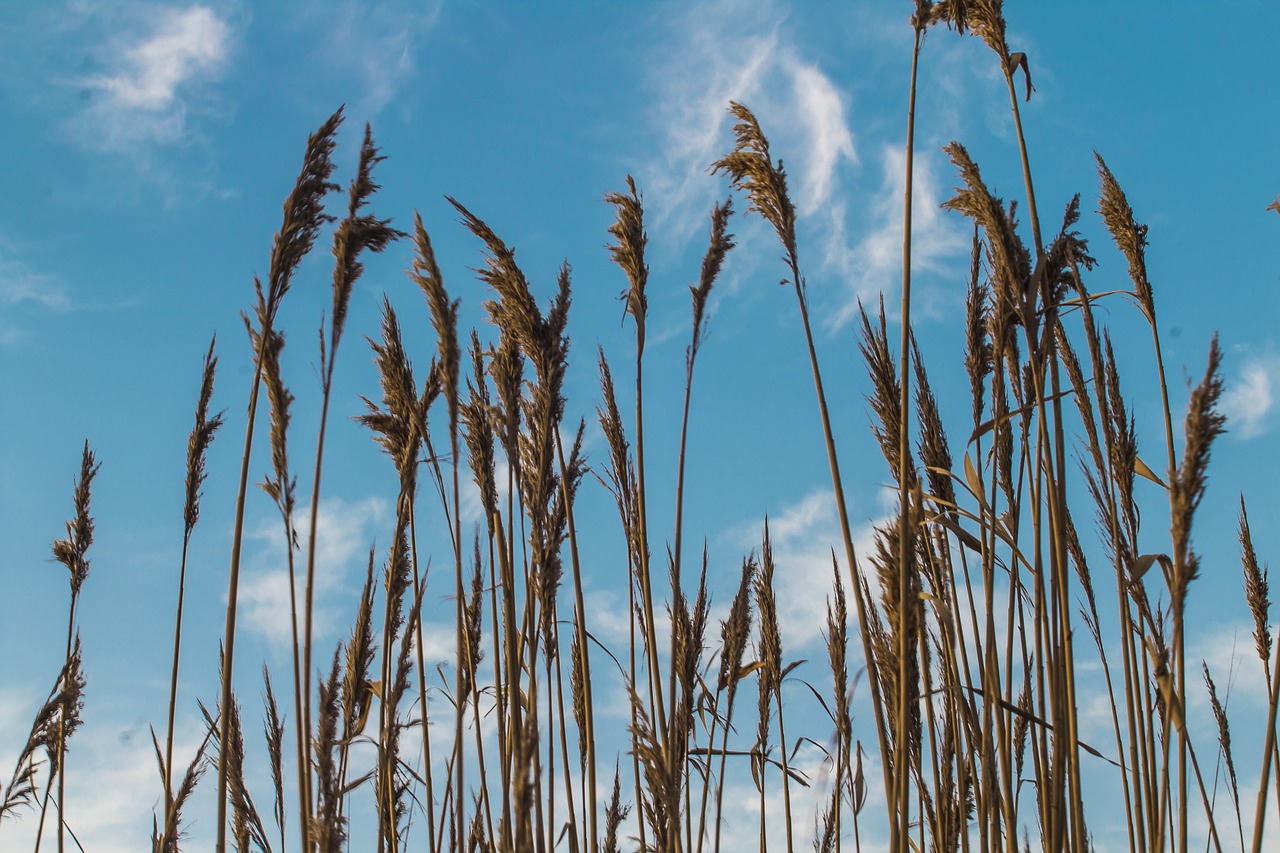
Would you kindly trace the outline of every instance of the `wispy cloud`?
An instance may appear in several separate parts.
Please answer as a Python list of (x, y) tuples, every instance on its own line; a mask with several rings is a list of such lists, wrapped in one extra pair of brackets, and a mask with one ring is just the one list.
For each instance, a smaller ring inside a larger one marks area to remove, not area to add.
[[(326, 594), (340, 591), (345, 579), (358, 575), (362, 584), (369, 550), (382, 531), (381, 524), (390, 518), (390, 509), (386, 500), (378, 496), (358, 501), (347, 501), (337, 498), (323, 499), (319, 505), (316, 565), (316, 636), (324, 636), (337, 622), (337, 615), (330, 613)], [(289, 588), (283, 529), (279, 518), (268, 518), (250, 535), (261, 544), (261, 550), (250, 558), (251, 572), (241, 586), (239, 596), (246, 625), (269, 641), (282, 645), (290, 643)], [(309, 507), (299, 507), (296, 520), (299, 541), (306, 543), (309, 529)], [(295, 554), (295, 570), (298, 574), (297, 590), (300, 599), (302, 591), (301, 576), (305, 571), (305, 554)], [(382, 539), (391, 537), (388, 531)]]
[(56, 311), (64, 311), (71, 308), (71, 301), (66, 287), (57, 277), (40, 271), (25, 263), (0, 256), (0, 303), (7, 307), (29, 304)]
[[(840, 328), (856, 315), (858, 300), (869, 301), (882, 293), (892, 305), (890, 297), (900, 286), (902, 270), (903, 227), (903, 207), (905, 191), (905, 153), (902, 145), (887, 145), (880, 150), (881, 185), (872, 198), (861, 206), (863, 213), (857, 218), (870, 226), (861, 237), (850, 242), (847, 208), (843, 202), (831, 205), (832, 213), (825, 236), (824, 269), (835, 272), (846, 285), (847, 291), (838, 308), (828, 315), (828, 329)], [(911, 263), (913, 273), (945, 271), (953, 260), (963, 255), (969, 246), (961, 225), (955, 218), (946, 216), (940, 207), (942, 199), (937, 173), (941, 158), (933, 152), (917, 151), (913, 166), (912, 242)]]
[(199, 106), (198, 95), (207, 83), (217, 78), (225, 66), (232, 47), (232, 31), (227, 21), (208, 6), (195, 5), (183, 8), (164, 7), (148, 9), (143, 26), (109, 40), (107, 70), (80, 82), (91, 96), (89, 104), (77, 118), (78, 135), (87, 147), (110, 151), (131, 152), (139, 146), (180, 143), (189, 133), (188, 115)]
[(792, 56), (784, 62), (792, 80), (793, 96), (807, 133), (806, 163), (798, 196), (801, 201), (800, 215), (812, 215), (830, 199), (836, 179), (836, 170), (842, 161), (857, 162), (852, 133), (848, 127), (843, 96), (830, 79), (814, 66), (805, 64)]
[(26, 261), (13, 257), (13, 253), (4, 240), (0, 237), (0, 308), (4, 308), (4, 317), (0, 319), (0, 346), (16, 346), (28, 340), (31, 315), (52, 312), (66, 312), (74, 308), (69, 290), (64, 282), (56, 276), (41, 270)]
[(416, 57), (422, 37), (433, 28), (439, 16), (442, 4), (438, 2), (404, 4), (382, 2), (374, 3), (353, 1), (339, 4), (334, 13), (325, 12), (320, 19), (326, 31), (324, 63), (348, 79), (354, 78), (359, 84), (358, 103), (353, 105), (358, 112), (370, 117), (381, 111), (416, 71)]
[[(724, 186), (706, 176), (707, 168), (731, 146), (729, 101), (745, 102), (752, 108), (770, 141), (773, 157), (785, 159), (792, 198), (799, 215), (802, 266), (812, 281), (830, 280), (843, 285), (812, 290), (829, 332), (849, 323), (858, 303), (884, 293), (890, 302), (900, 283), (905, 159), (902, 142), (871, 123), (865, 133), (875, 139), (873, 169), (864, 168), (861, 155), (869, 146), (851, 130), (857, 107), (822, 68), (821, 60), (801, 50), (787, 24), (785, 11), (770, 3), (750, 4), (724, 2), (710, 6), (699, 5), (674, 16), (669, 50), (654, 65), (653, 87), (657, 98), (650, 118), (659, 138), (653, 147), (662, 153), (640, 173), (649, 190), (652, 229), (663, 233), (661, 243), (679, 248), (703, 232), (702, 219)], [(968, 249), (961, 224), (939, 211), (941, 156), (918, 143), (913, 184), (913, 271), (944, 271)], [(749, 268), (777, 255), (771, 234), (753, 240), (749, 232), (760, 223), (740, 221), (734, 268)]]
[(1276, 403), (1277, 385), (1280, 380), (1280, 355), (1272, 352), (1247, 355), (1234, 378), (1228, 383), (1222, 398), (1222, 409), (1228, 419), (1228, 428), (1241, 439), (1251, 439), (1265, 434), (1271, 430)]
[(656, 98), (651, 120), (661, 138), (656, 149), (664, 153), (643, 171), (651, 192), (654, 227), (668, 229), (676, 241), (702, 233), (702, 220), (720, 188), (705, 175), (711, 163), (724, 153), (730, 139), (729, 101), (748, 103), (765, 125), (767, 134), (779, 150), (804, 152), (793, 191), (801, 214), (814, 214), (835, 189), (840, 165), (858, 162), (855, 141), (848, 126), (844, 97), (817, 65), (806, 60), (786, 30), (783, 11), (768, 3), (725, 2), (694, 6), (673, 17), (669, 28), (675, 34), (656, 63), (652, 83)]
[[(832, 593), (837, 576), (847, 595), (852, 595), (836, 512), (834, 494), (827, 489), (812, 493), (769, 516), (768, 523), (776, 570), (775, 579), (779, 617), (784, 649), (806, 648), (819, 641), (826, 622), (827, 602)], [(763, 535), (763, 519), (730, 528), (725, 537), (746, 553), (753, 550), (759, 556)], [(860, 565), (867, 565), (864, 555), (869, 553), (874, 543), (873, 525), (868, 523), (854, 530), (855, 548)], [(833, 549), (840, 567), (837, 573), (834, 568), (832, 557)]]

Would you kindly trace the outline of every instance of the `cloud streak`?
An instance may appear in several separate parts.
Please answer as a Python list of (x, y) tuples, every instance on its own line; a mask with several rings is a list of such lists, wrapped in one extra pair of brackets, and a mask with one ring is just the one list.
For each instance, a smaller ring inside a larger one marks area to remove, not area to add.
[(15, 259), (4, 240), (0, 238), (0, 308), (4, 309), (5, 316), (0, 319), (0, 346), (17, 346), (27, 341), (30, 334), (27, 323), (21, 319), (24, 315), (37, 315), (51, 312), (62, 313), (75, 309), (67, 285), (57, 277), (42, 271), (23, 260)]
[(167, 145), (181, 142), (189, 133), (188, 114), (199, 105), (192, 98), (201, 86), (217, 78), (225, 66), (232, 47), (232, 32), (228, 22), (207, 6), (194, 5), (186, 8), (162, 8), (149, 13), (147, 32), (120, 40), (112, 49), (107, 71), (83, 81), (94, 97), (78, 118), (82, 140), (88, 147), (125, 153), (143, 145)]
[[(775, 581), (780, 626), (784, 648), (789, 656), (795, 656), (793, 650), (810, 649), (821, 640), (826, 623), (827, 605), (838, 575), (848, 597), (852, 592), (837, 519), (834, 495), (830, 490), (816, 491), (770, 515), (768, 523), (776, 570)], [(735, 526), (727, 532), (726, 538), (744, 551), (760, 554), (763, 532), (763, 520)], [(873, 524), (867, 523), (853, 530), (855, 551), (862, 567), (870, 565), (865, 558), (874, 546)], [(839, 567), (838, 573), (833, 567), (833, 548)]]
[[(379, 526), (391, 516), (388, 502), (379, 496), (353, 502), (335, 498), (322, 500), (319, 506), (316, 562), (315, 619), (317, 637), (324, 637), (337, 623), (337, 616), (327, 604), (327, 594), (338, 591), (347, 577), (358, 574), (362, 582), (367, 563), (368, 549), (374, 545)], [(253, 571), (241, 585), (239, 599), (246, 626), (277, 646), (287, 646), (291, 641), (288, 574), (282, 526), (278, 518), (265, 519), (251, 537), (263, 544), (252, 560)], [(296, 518), (299, 542), (306, 543), (309, 527), (310, 507), (299, 507)], [(295, 553), (295, 573), (305, 572), (305, 554)], [(301, 608), (303, 587), (300, 576), (295, 586)]]
[(730, 2), (691, 8), (673, 20), (672, 31), (680, 33), (654, 67), (660, 69), (650, 81), (657, 97), (651, 120), (661, 140), (655, 149), (666, 153), (645, 170), (646, 181), (652, 190), (654, 227), (669, 230), (678, 242), (702, 233), (702, 220), (718, 190), (716, 182), (707, 179), (706, 170), (727, 149), (731, 119), (726, 110), (731, 100), (749, 104), (779, 150), (804, 151), (794, 196), (801, 215), (813, 215), (833, 193), (841, 165), (857, 163), (855, 140), (848, 126), (844, 96), (825, 73), (804, 58), (785, 29), (783, 12), (769, 4), (751, 5)]
[(359, 111), (368, 115), (380, 113), (416, 71), (416, 49), (422, 36), (433, 28), (440, 14), (441, 4), (437, 2), (425, 4), (399, 4), (350, 2), (340, 5), (334, 15), (325, 14), (319, 19), (327, 35), (323, 62), (330, 67), (337, 65), (344, 75), (358, 80), (361, 88)]
[[(883, 293), (890, 302), (901, 280), (905, 157), (903, 142), (870, 128), (880, 142), (870, 147), (851, 130), (854, 105), (813, 57), (801, 50), (786, 24), (784, 11), (771, 4), (724, 3), (696, 7), (676, 16), (669, 52), (659, 59), (651, 84), (656, 96), (650, 119), (658, 138), (653, 148), (661, 153), (639, 172), (650, 191), (651, 226), (664, 244), (681, 248), (702, 233), (704, 213), (724, 188), (706, 176), (707, 170), (731, 145), (729, 101), (745, 102), (756, 115), (770, 141), (773, 157), (785, 160), (800, 233), (802, 267), (812, 280), (820, 275), (841, 285), (812, 291), (828, 332), (845, 326), (856, 316), (858, 300), (868, 301)], [(913, 271), (927, 273), (947, 271), (955, 258), (965, 256), (969, 244), (961, 226), (938, 209), (943, 196), (938, 176), (944, 165), (938, 153), (917, 148), (913, 188)], [(766, 266), (778, 253), (771, 234), (754, 239), (747, 232), (761, 226), (740, 220), (740, 247), (735, 253), (735, 268)], [(874, 152), (870, 170), (864, 167), (864, 151)]]
[(1277, 394), (1277, 381), (1280, 377), (1280, 356), (1273, 353), (1246, 356), (1236, 377), (1227, 386), (1222, 398), (1222, 409), (1228, 420), (1228, 427), (1241, 439), (1251, 439), (1264, 435), (1271, 429)]
[(0, 305), (11, 307), (27, 304), (55, 311), (66, 311), (73, 307), (65, 285), (54, 276), (41, 272), (22, 262), (0, 257)]
[[(878, 296), (895, 292), (901, 282), (903, 237), (903, 205), (905, 193), (905, 152), (902, 146), (885, 144), (877, 157), (881, 170), (881, 185), (864, 206), (869, 214), (864, 218), (873, 226), (860, 238), (850, 244), (846, 222), (847, 213), (844, 201), (831, 205), (832, 213), (825, 236), (824, 269), (837, 273), (837, 278), (846, 283), (847, 296), (827, 320), (828, 330), (840, 328), (856, 317), (859, 300), (866, 302)], [(964, 254), (969, 245), (960, 225), (941, 210), (942, 192), (937, 176), (941, 158), (934, 152), (916, 151), (913, 167), (912, 241), (911, 263), (913, 274), (924, 272), (939, 273), (946, 271), (951, 260)]]

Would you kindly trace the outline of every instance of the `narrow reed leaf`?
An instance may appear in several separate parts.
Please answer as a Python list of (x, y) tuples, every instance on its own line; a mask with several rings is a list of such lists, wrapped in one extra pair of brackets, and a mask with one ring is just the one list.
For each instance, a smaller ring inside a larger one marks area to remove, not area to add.
[[(184, 773), (178, 788), (174, 795), (167, 819), (163, 828), (153, 820), (152, 846), (153, 853), (179, 853), (179, 845), (182, 835), (182, 813), (186, 804), (209, 765), (205, 753), (212, 733), (207, 729), (204, 738)], [(162, 766), (161, 773), (164, 784), (168, 784), (168, 770)], [(153, 733), (153, 737), (159, 757), (159, 746)]]

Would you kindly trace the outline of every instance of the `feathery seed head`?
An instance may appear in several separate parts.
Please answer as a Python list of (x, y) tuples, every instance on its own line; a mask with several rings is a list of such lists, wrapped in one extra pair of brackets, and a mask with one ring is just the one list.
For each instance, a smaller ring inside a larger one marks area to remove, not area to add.
[[(735, 145), (733, 151), (712, 165), (712, 174), (726, 173), (734, 187), (748, 194), (749, 210), (757, 212), (773, 226), (786, 252), (788, 261), (794, 269), (798, 268), (795, 229), (796, 212), (787, 192), (786, 174), (780, 159), (775, 166), (771, 158), (769, 146), (756, 118), (746, 106), (732, 101), (728, 111), (738, 120), (734, 127)], [(803, 283), (796, 281), (795, 286), (800, 289)]]
[(1223, 381), (1220, 374), (1221, 352), (1216, 334), (1211, 342), (1207, 369), (1203, 380), (1192, 392), (1185, 423), (1184, 458), (1171, 480), (1172, 533), (1176, 574), (1170, 588), (1171, 596), (1176, 607), (1181, 605), (1188, 585), (1196, 576), (1197, 561), (1190, 550), (1190, 533), (1193, 516), (1204, 494), (1207, 483), (1207, 470), (1211, 446), (1215, 438), (1224, 432), (1226, 419), (1216, 408), (1223, 389)]
[(459, 300), (449, 301), (429, 237), (419, 214), (415, 213), (414, 228), (415, 256), (410, 277), (422, 290), (427, 300), (437, 338), (441, 378), (452, 424), (456, 425), (460, 406), (459, 374), (460, 370), (460, 348), (458, 340), (458, 314)]
[(1123, 191), (1100, 155), (1095, 151), (1101, 187), (1098, 211), (1117, 246), (1124, 255), (1129, 265), (1129, 275), (1134, 284), (1139, 303), (1151, 322), (1155, 322), (1155, 309), (1152, 289), (1147, 277), (1145, 254), (1148, 226), (1138, 223)]
[(727, 690), (731, 700), (736, 690), (738, 676), (750, 631), (751, 615), (751, 593), (758, 567), (755, 557), (751, 555), (744, 559), (739, 587), (732, 601), (728, 616), (721, 624), (722, 646), (717, 691)]
[(205, 464), (207, 451), (213, 439), (214, 434), (223, 423), (222, 412), (210, 418), (208, 413), (218, 358), (214, 355), (215, 335), (205, 356), (201, 388), (196, 410), (195, 423), (188, 440), (186, 491), (184, 514), (185, 536), (189, 537), (198, 520), (201, 490), (206, 478)]
[(52, 546), (53, 556), (69, 570), (73, 598), (77, 597), (89, 571), (89, 562), (85, 556), (93, 540), (94, 522), (89, 513), (92, 482), (100, 467), (86, 440), (82, 454), (81, 470), (75, 484), (74, 497), (75, 515), (73, 520), (66, 523), (68, 538), (55, 540)]
[(1248, 519), (1243, 497), (1242, 495), (1239, 522), (1239, 537), (1242, 551), (1241, 558), (1244, 571), (1246, 598), (1255, 621), (1254, 639), (1260, 659), (1265, 663), (1270, 661), (1272, 646), (1269, 616), (1270, 601), (1269, 594), (1268, 569), (1265, 565), (1260, 570), (1255, 549), (1252, 542)]
[(322, 225), (334, 219), (323, 212), (323, 198), (329, 192), (340, 188), (329, 179), (335, 168), (331, 158), (336, 146), (335, 133), (344, 119), (341, 107), (309, 137), (302, 170), (284, 205), (283, 223), (273, 242), (267, 291), (265, 297), (259, 286), (257, 314), (260, 330), (272, 327), (281, 300), (288, 290), (291, 277), (304, 256), (310, 251)]
[(607, 247), (611, 257), (625, 272), (629, 282), (628, 290), (623, 292), (622, 297), (626, 304), (625, 312), (634, 318), (637, 328), (637, 348), (643, 352), (645, 336), (645, 321), (647, 313), (647, 299), (645, 291), (649, 271), (644, 256), (647, 239), (644, 229), (642, 199), (637, 190), (632, 176), (628, 174), (626, 178), (628, 193), (608, 192), (604, 200), (616, 208), (616, 220), (607, 230), (617, 241)]
[(727, 233), (727, 225), (732, 212), (732, 200), (728, 199), (722, 204), (715, 204), (711, 216), (711, 231), (708, 249), (703, 258), (699, 285), (690, 287), (693, 307), (693, 329), (692, 340), (686, 355), (687, 368), (690, 373), (704, 334), (706, 304), (714, 283), (718, 276), (725, 256), (735, 245), (732, 234)]
[(372, 168), (385, 159), (374, 144), (370, 126), (366, 125), (356, 176), (350, 183), (347, 215), (335, 229), (333, 251), (335, 262), (333, 277), (333, 301), (329, 361), (326, 366), (326, 378), (331, 375), (333, 354), (336, 350), (344, 329), (351, 295), (356, 280), (362, 275), (364, 268), (358, 257), (365, 249), (379, 254), (392, 242), (407, 235), (389, 226), (391, 219), (380, 219), (362, 212), (371, 196), (381, 188), (372, 178)]

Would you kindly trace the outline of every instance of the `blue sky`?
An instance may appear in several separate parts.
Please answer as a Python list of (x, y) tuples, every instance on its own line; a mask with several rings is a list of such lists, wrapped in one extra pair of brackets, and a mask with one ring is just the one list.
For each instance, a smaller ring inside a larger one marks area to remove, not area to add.
[[(800, 217), (800, 256), (809, 284), (853, 514), (863, 531), (886, 514), (888, 473), (874, 448), (854, 334), (856, 300), (896, 302), (900, 270), (902, 150), (910, 53), (909, 3), (502, 4), (313, 2), (176, 4), (78, 0), (9, 11), (0, 25), (0, 159), (0, 544), (0, 621), (10, 642), (0, 676), (0, 779), (60, 663), (67, 584), (48, 547), (71, 513), (72, 482), (86, 438), (104, 465), (93, 490), (97, 535), (80, 615), (89, 682), (86, 721), (72, 752), (69, 816), (92, 852), (135, 849), (145, 841), (158, 791), (147, 726), (163, 726), (181, 524), (184, 461), (203, 353), (216, 332), (221, 359), (214, 404), (228, 420), (212, 449), (202, 522), (193, 539), (181, 719), (195, 732), (195, 697), (213, 697), (233, 506), (251, 363), (239, 313), (248, 309), (309, 131), (345, 103), (336, 180), (350, 180), (365, 121), (386, 156), (372, 209), (405, 229), (420, 211), (466, 325), (486, 331), (478, 249), (443, 196), (456, 196), (512, 245), (538, 293), (548, 295), (561, 262), (573, 264), (569, 418), (588, 417), (588, 454), (605, 456), (594, 418), (597, 342), (622, 373), (632, 339), (617, 298), (626, 282), (605, 251), (613, 211), (601, 198), (633, 175), (644, 197), (649, 240), (648, 452), (655, 514), (669, 519), (691, 282), (696, 279), (711, 207), (729, 188), (706, 169), (732, 145), (728, 101), (748, 103), (786, 164)], [(1219, 445), (1197, 537), (1205, 579), (1193, 592), (1194, 643), (1217, 670), (1252, 649), (1234, 538), (1239, 493), (1250, 501), (1260, 555), (1280, 553), (1280, 540), (1269, 527), (1280, 382), (1280, 217), (1265, 208), (1280, 192), (1273, 54), (1280, 32), (1271, 3), (1173, 4), (1011, 4), (1009, 43), (1028, 54), (1036, 91), (1022, 113), (1046, 229), (1076, 191), (1083, 195), (1083, 230), (1100, 262), (1091, 289), (1126, 288), (1125, 265), (1097, 221), (1094, 149), (1103, 154), (1150, 233), (1148, 255), (1176, 413), (1216, 331), (1225, 347), (1229, 434)], [(757, 218), (739, 216), (695, 378), (686, 541), (706, 543), (723, 602), (768, 513), (783, 565), (782, 612), (797, 657), (818, 642), (816, 623), (837, 531), (806, 356), (775, 239)], [(966, 419), (961, 322), (970, 228), (938, 207), (956, 180), (940, 146), (962, 140), (998, 195), (1021, 197), (1022, 182), (1003, 79), (981, 42), (936, 30), (923, 51), (918, 112), (914, 275), (916, 331), (944, 410)], [(383, 293), (399, 310), (414, 363), (424, 369), (434, 348), (425, 304), (403, 273), (411, 258), (407, 242), (372, 260), (356, 291), (338, 367), (324, 488), (320, 604), (323, 647), (345, 633), (366, 552), (390, 538), (395, 474), (352, 417), (379, 388), (364, 335), (376, 336)], [(257, 660), (284, 669), (282, 547), (271, 502), (260, 493), (250, 497), (239, 688), (246, 703), (258, 694)], [(285, 379), (295, 394), (294, 467), (310, 456), (318, 411), (316, 330), (330, 297), (326, 233), (282, 307)], [(578, 514), (595, 567), (588, 590), (603, 623), (625, 616), (621, 539), (610, 496), (589, 478)], [(1141, 434), (1161, 435), (1147, 333), (1134, 313), (1117, 301), (1108, 310)], [(1266, 701), (1243, 677), (1232, 704), (1247, 715)], [(0, 832), (26, 838), (31, 818)], [(207, 839), (211, 817), (191, 830)]]

